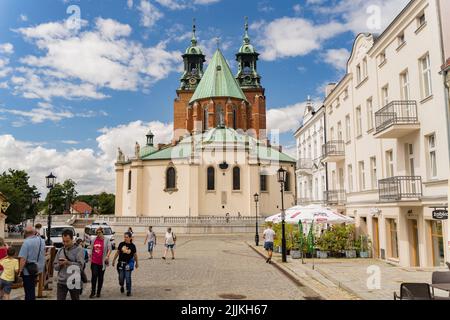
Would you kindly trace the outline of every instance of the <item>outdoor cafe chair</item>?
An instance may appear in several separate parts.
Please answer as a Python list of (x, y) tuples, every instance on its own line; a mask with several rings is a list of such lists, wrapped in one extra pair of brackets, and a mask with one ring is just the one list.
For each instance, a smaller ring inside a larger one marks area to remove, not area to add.
[(430, 289), (430, 285), (426, 283), (402, 283), (400, 289), (400, 296), (394, 291), (394, 300), (433, 300)]
[[(432, 273), (432, 284), (440, 284), (444, 283), (446, 284), (450, 283), (450, 271), (436, 271)], [(436, 299), (440, 299), (440, 297), (436, 297), (435, 295), (434, 288), (432, 288), (432, 293), (434, 298)], [(447, 300), (449, 298), (443, 298)], [(449, 296), (450, 298), (450, 294), (449, 292)]]

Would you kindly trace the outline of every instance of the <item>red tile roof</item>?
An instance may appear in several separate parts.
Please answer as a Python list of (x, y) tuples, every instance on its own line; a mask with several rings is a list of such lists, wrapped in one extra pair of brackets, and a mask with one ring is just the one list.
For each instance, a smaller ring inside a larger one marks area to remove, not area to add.
[(71, 206), (72, 210), (76, 213), (84, 214), (86, 211), (90, 214), (92, 211), (92, 207), (87, 204), (87, 203), (79, 201), (77, 201)]

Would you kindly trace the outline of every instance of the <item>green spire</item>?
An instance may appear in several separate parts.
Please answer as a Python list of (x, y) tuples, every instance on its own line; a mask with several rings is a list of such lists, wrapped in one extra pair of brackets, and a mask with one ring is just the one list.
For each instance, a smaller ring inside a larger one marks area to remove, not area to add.
[(196, 31), (196, 21), (194, 17), (193, 19), (192, 33), (192, 37), (191, 41), (192, 47), (193, 47), (197, 46)]
[(248, 17), (245, 17), (245, 27), (244, 44), (248, 45), (249, 43), (250, 45), (250, 38), (248, 32), (249, 27), (248, 24)]
[(203, 99), (217, 97), (229, 97), (247, 101), (247, 100), (242, 90), (233, 75), (228, 64), (221, 51), (217, 49), (212, 58), (205, 72), (190, 101), (192, 103), (198, 100)]

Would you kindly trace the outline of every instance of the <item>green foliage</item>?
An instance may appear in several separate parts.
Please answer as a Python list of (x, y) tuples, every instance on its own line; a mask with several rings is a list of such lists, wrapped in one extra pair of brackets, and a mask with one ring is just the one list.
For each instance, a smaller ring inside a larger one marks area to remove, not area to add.
[(107, 192), (103, 192), (98, 195), (81, 195), (76, 198), (77, 201), (82, 201), (88, 204), (94, 209), (95, 213), (106, 215), (115, 213), (115, 195), (106, 193)]
[(356, 238), (354, 246), (357, 251), (368, 252), (371, 250), (372, 246), (372, 244), (370, 238), (366, 235), (362, 235)]
[(32, 205), (32, 199), (40, 197), (36, 187), (29, 185), (29, 176), (25, 171), (9, 169), (7, 172), (3, 172), (0, 176), (0, 190), (6, 197), (10, 205), (6, 212), (7, 216), (7, 223), (16, 224), (22, 222), (23, 218), (31, 218), (36, 214), (37, 210), (36, 205)]
[(322, 251), (329, 251), (337, 253), (347, 250), (351, 250), (355, 249), (355, 229), (354, 225), (336, 225), (323, 232), (321, 236), (317, 241), (318, 248)]
[(57, 183), (51, 191), (47, 195), (45, 201), (45, 210), (48, 215), (48, 204), (50, 199), (52, 207), (52, 214), (62, 214), (70, 210), (70, 206), (74, 203), (77, 196), (76, 184), (73, 180), (69, 179), (60, 184), (61, 183)]

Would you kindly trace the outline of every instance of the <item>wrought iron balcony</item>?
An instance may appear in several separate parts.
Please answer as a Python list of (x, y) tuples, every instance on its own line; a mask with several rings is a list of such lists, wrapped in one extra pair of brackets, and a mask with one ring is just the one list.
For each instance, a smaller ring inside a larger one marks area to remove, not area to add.
[(406, 200), (419, 200), (422, 196), (422, 178), (419, 176), (397, 176), (379, 180), (378, 184), (379, 192), (379, 197), (380, 201), (388, 202)]
[(403, 101), (393, 101), (375, 113), (375, 121), (376, 127), (375, 138), (388, 139), (395, 139), (403, 136), (420, 129), (420, 124), (418, 120), (417, 105), (416, 101), (405, 100)]
[(296, 169), (299, 173), (310, 174), (312, 173), (313, 163), (312, 159), (308, 158), (301, 158), (297, 160)]
[(326, 190), (328, 191), (324, 191), (324, 202), (328, 205), (344, 205), (346, 202), (346, 191), (344, 190)]
[(336, 140), (334, 141), (329, 141), (322, 146), (322, 161), (325, 162), (337, 162), (341, 161), (345, 159), (345, 145), (344, 141), (340, 140)]

